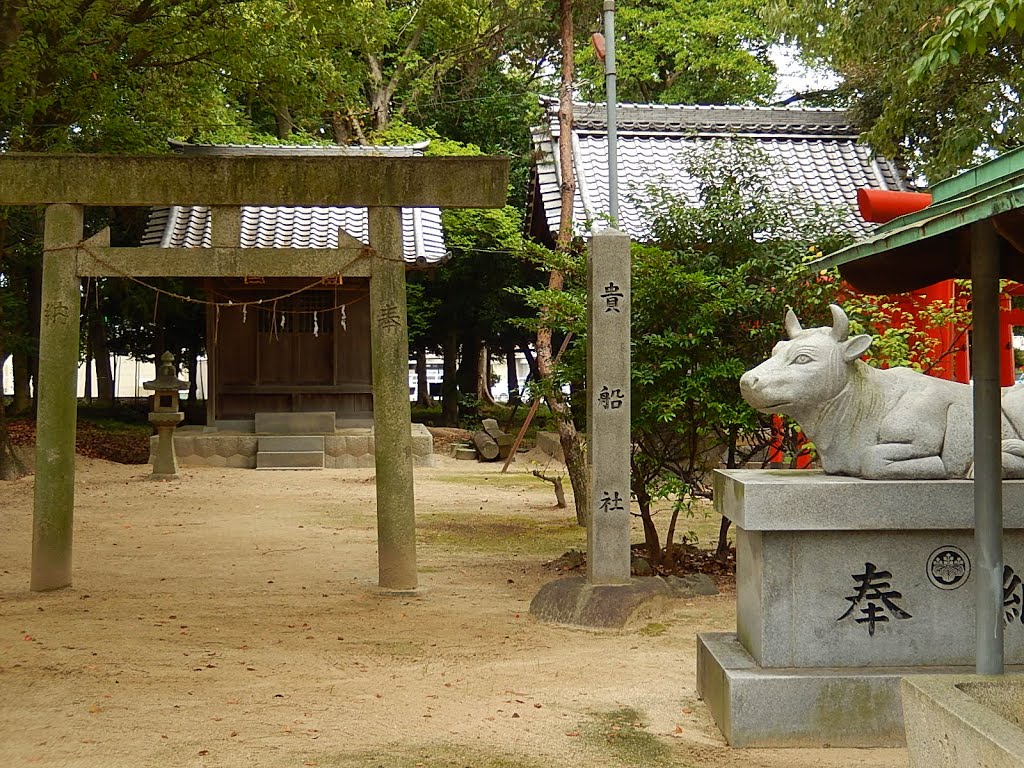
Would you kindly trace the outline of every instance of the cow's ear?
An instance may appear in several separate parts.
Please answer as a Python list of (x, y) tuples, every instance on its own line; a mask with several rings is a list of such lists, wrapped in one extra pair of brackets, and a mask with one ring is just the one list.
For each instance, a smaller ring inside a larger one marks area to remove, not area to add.
[(872, 341), (872, 336), (861, 334), (848, 339), (843, 345), (844, 349), (844, 357), (848, 362), (857, 359), (867, 351)]

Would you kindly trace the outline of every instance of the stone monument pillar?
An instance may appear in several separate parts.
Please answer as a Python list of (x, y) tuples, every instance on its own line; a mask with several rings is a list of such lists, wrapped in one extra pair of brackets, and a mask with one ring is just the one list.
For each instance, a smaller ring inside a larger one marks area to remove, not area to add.
[(674, 593), (660, 577), (631, 579), (630, 451), (631, 445), (630, 382), (630, 240), (625, 234), (609, 228), (591, 237), (588, 276), (588, 340), (587, 373), (588, 405), (588, 463), (590, 472), (591, 496), (588, 524), (587, 577), (564, 578), (545, 584), (531, 602), (530, 613), (543, 621), (601, 628), (623, 628), (651, 617), (668, 608)]
[(588, 408), (587, 414), (588, 458), (591, 477), (591, 505), (588, 528), (587, 580), (593, 585), (624, 585), (630, 582), (630, 457), (631, 435), (630, 410), (630, 242), (628, 236), (614, 229), (607, 229), (591, 237), (589, 253), (588, 284), (588, 345), (587, 368)]

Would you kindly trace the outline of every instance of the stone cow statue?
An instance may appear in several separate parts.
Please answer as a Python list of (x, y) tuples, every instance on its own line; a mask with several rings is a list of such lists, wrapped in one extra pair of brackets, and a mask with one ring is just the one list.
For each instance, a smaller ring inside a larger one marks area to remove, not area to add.
[[(973, 473), (973, 411), (972, 386), (934, 378), (907, 368), (875, 369), (859, 359), (872, 342), (868, 335), (849, 336), (849, 320), (841, 308), (832, 304), (833, 327), (803, 329), (791, 309), (786, 315), (785, 326), (789, 340), (777, 343), (770, 358), (743, 375), (739, 384), (744, 399), (759, 411), (785, 414), (797, 421), (809, 439), (813, 441), (826, 472), (872, 479), (935, 479), (972, 477)], [(1024, 401), (1024, 386), (1002, 389), (1003, 476), (1024, 479)]]

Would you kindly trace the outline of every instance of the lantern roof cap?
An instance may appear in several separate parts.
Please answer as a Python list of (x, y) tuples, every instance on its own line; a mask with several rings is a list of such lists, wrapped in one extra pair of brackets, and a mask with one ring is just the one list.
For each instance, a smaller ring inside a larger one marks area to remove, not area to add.
[(161, 363), (158, 369), (157, 376), (154, 380), (142, 383), (143, 389), (151, 391), (175, 391), (188, 390), (190, 382), (178, 379), (175, 372), (174, 355), (166, 350), (161, 356)]

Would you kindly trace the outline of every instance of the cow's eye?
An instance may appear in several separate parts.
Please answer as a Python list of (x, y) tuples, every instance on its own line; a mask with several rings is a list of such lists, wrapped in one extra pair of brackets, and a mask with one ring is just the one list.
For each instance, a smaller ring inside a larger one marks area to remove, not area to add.
[(805, 353), (801, 353), (794, 358), (792, 362), (795, 364), (799, 364), (801, 365), (809, 363), (813, 361), (813, 359), (810, 355)]

